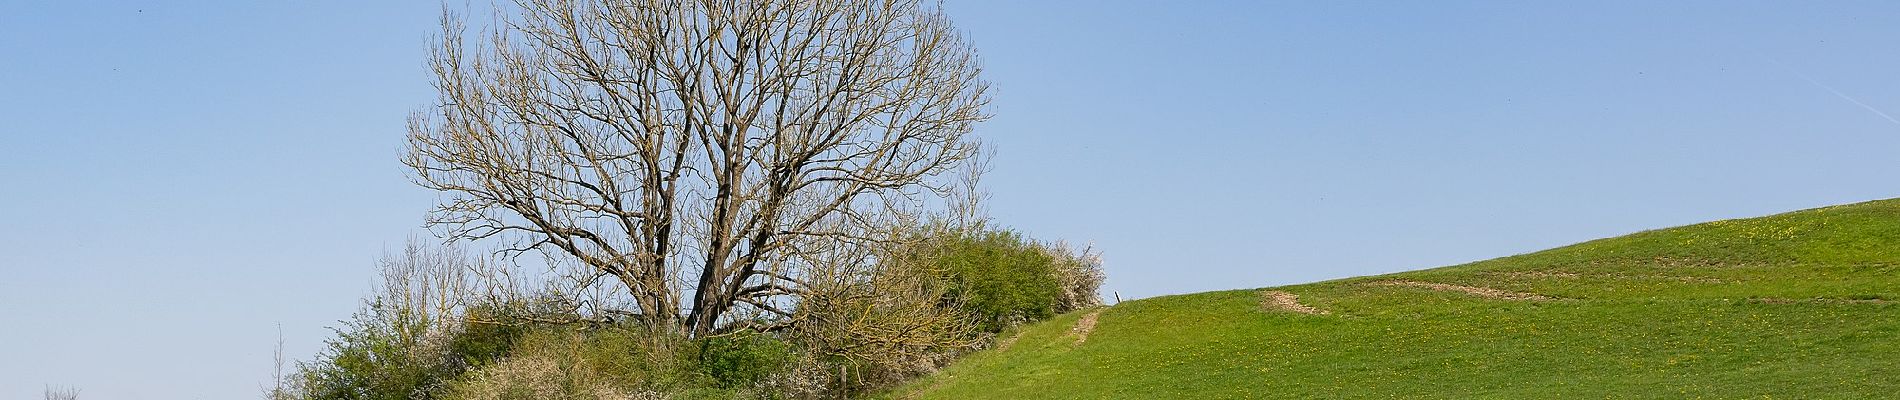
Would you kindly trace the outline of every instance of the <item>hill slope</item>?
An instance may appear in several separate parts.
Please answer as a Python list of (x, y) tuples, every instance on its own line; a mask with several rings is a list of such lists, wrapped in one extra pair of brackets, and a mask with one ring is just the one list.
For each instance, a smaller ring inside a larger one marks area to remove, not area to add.
[[(1151, 298), (1068, 315), (1021, 329), (1008, 343), (972, 356), (892, 394), (901, 398), (1330, 398), (1347, 397), (1480, 398), (1879, 398), (1900, 392), (1900, 200), (1886, 200), (1651, 231), (1459, 266), (1256, 290), (1237, 290)], [(1085, 339), (1075, 330), (1093, 324)]]

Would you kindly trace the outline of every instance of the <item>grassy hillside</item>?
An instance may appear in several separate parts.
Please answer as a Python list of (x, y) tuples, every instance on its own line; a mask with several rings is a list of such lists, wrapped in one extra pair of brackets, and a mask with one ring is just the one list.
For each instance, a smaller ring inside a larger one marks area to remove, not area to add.
[[(1007, 343), (975, 355), (892, 394), (899, 398), (1340, 398), (1881, 398), (1900, 391), (1900, 200), (1886, 200), (1652, 231), (1458, 266), (1274, 288), (1224, 291), (1146, 299), (1066, 315), (1022, 329)], [(1093, 324), (1085, 339), (1077, 330)]]

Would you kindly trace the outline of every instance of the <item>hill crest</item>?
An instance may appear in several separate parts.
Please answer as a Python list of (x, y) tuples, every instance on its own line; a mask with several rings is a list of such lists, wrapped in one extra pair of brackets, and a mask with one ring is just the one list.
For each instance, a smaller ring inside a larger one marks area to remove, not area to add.
[[(1900, 389), (1891, 378), (1900, 366), (1900, 232), (1900, 200), (1881, 200), (1646, 231), (1518, 255), (1446, 267), (1294, 285), (1156, 297), (1068, 315), (1016, 330), (1008, 345), (979, 353), (893, 394), (916, 398), (1341, 397), (1511, 398), (1534, 397), (1799, 397), (1821, 392), (1850, 397), (1881, 397)], [(1086, 342), (1071, 335), (1085, 317), (1091, 322)]]

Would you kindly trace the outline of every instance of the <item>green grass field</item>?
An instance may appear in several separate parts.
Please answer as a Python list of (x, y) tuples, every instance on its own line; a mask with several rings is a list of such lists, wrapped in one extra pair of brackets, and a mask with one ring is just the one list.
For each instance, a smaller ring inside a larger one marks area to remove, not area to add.
[[(1101, 398), (1892, 398), (1900, 395), (1900, 237), (1900, 200), (1886, 200), (1652, 231), (1458, 266), (1264, 289), (1248, 289), (1151, 298), (1065, 315), (1014, 331), (1014, 341), (973, 355), (933, 375), (888, 394), (894, 398), (952, 399)], [(1094, 329), (1078, 342), (1077, 322), (1096, 311)], [(1268, 289), (1297, 296), (1297, 305), (1268, 301)]]

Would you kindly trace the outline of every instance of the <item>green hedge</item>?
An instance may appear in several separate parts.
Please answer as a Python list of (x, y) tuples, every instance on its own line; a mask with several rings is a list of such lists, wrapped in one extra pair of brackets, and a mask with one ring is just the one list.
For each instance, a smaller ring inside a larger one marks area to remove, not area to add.
[(926, 253), (930, 262), (943, 271), (951, 299), (975, 315), (979, 330), (995, 333), (1015, 324), (1049, 318), (1055, 314), (1060, 287), (1056, 275), (1055, 260), (1044, 251), (1041, 245), (1013, 231), (989, 230), (970, 234), (943, 233), (932, 239), (934, 251)]

